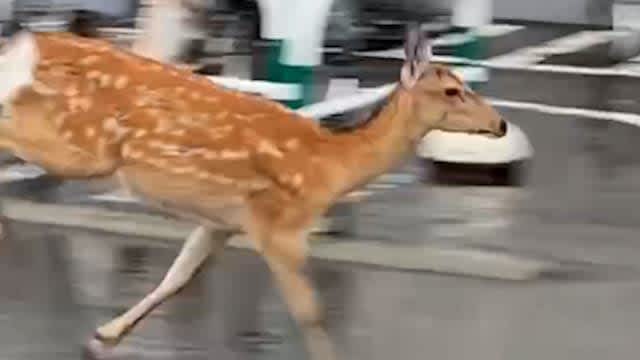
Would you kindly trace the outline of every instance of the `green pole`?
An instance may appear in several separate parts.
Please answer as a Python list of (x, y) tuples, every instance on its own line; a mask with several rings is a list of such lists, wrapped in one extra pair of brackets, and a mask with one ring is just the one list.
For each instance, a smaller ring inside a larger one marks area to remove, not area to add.
[[(278, 40), (271, 41), (271, 47), (268, 51), (267, 68), (267, 80), (280, 83), (300, 86), (300, 94), (298, 98), (279, 101), (293, 109), (300, 108), (313, 102), (315, 93), (315, 77), (317, 66), (321, 63), (325, 29), (333, 0), (315, 0), (311, 1), (291, 0), (275, 0), (278, 7), (269, 8), (266, 21), (271, 25), (278, 26)], [(263, 0), (265, 5), (270, 5), (269, 0)], [(286, 28), (281, 27), (283, 22), (286, 24)]]
[[(454, 45), (454, 56), (469, 60), (481, 60), (486, 57), (488, 50), (488, 44), (486, 38), (479, 36), (477, 29), (481, 26), (491, 23), (492, 19), (493, 4), (493, 0), (454, 0), (452, 12), (452, 25), (460, 32), (461, 40)], [(484, 75), (480, 77), (472, 76), (468, 76), (466, 80), (470, 87), (474, 89), (478, 88), (485, 82), (488, 75), (488, 69), (478, 66), (463, 66), (461, 70), (473, 70), (472, 74)]]
[[(487, 39), (478, 35), (473, 29), (463, 29), (463, 40), (454, 45), (453, 56), (469, 60), (474, 60), (478, 61), (487, 57), (488, 47)], [(482, 86), (485, 82), (485, 76), (482, 77), (468, 76), (464, 79), (472, 89), (476, 90)], [(486, 67), (475, 65), (467, 65), (459, 67), (462, 70), (475, 70), (474, 73), (486, 73), (489, 71)]]

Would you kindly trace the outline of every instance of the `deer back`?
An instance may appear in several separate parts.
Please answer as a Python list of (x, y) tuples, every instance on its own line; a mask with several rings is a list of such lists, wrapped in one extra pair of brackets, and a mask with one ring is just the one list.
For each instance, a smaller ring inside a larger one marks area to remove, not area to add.
[(295, 192), (312, 183), (313, 166), (309, 161), (327, 138), (328, 132), (309, 119), (303, 118), (279, 104), (259, 97), (223, 88), (202, 77), (168, 64), (160, 63), (131, 53), (102, 40), (82, 38), (70, 34), (40, 33), (33, 35), (37, 44), (38, 60), (31, 86), (23, 88), (13, 100), (12, 105), (20, 122), (29, 123), (28, 114), (47, 114), (38, 118), (42, 129), (48, 129), (51, 138), (99, 158), (110, 158), (118, 167), (135, 164), (143, 164), (175, 177), (187, 177), (215, 185), (232, 187), (246, 191), (263, 189), (270, 186), (280, 186)]

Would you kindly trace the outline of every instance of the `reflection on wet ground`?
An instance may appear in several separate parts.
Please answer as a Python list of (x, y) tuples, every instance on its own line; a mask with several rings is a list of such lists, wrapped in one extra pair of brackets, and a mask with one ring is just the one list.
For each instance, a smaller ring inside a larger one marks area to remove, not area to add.
[[(636, 309), (640, 296), (640, 283), (637, 278), (625, 281), (512, 283), (486, 281), (408, 272), (391, 272), (377, 269), (313, 262), (311, 269), (329, 310), (331, 332), (345, 358), (381, 360), (399, 356), (408, 359), (424, 359), (425, 355), (440, 359), (592, 359), (632, 357), (636, 350), (635, 334), (640, 328)], [(4, 326), (0, 327), (0, 357), (8, 359), (63, 359), (80, 358), (81, 346), (95, 326), (122, 311), (155, 285), (177, 251), (178, 244), (173, 244), (28, 225), (12, 224), (7, 228), (0, 255), (0, 278), (3, 285), (0, 292), (0, 313)], [(304, 359), (297, 333), (269, 279), (265, 266), (253, 254), (231, 250), (216, 267), (208, 266), (185, 291), (152, 313), (113, 354), (113, 359)]]

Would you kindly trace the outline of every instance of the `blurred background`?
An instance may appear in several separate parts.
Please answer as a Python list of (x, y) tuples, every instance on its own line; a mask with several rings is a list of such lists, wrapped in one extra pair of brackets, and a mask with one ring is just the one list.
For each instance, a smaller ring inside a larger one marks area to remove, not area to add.
[[(316, 227), (310, 270), (328, 307), (330, 332), (344, 358), (373, 360), (401, 356), (406, 359), (576, 359), (630, 358), (638, 351), (635, 335), (640, 329), (640, 236), (640, 158), (637, 147), (640, 131), (640, 1), (619, 0), (295, 0), (67, 1), (0, 1), (0, 21), (3, 39), (23, 28), (39, 31), (75, 31), (100, 37), (161, 60), (186, 66), (218, 83), (270, 98), (305, 114), (337, 132), (355, 126), (384, 100), (382, 88), (398, 80), (406, 24), (418, 21), (432, 40), (434, 61), (451, 65), (469, 85), (496, 106), (510, 123), (507, 137), (491, 140), (473, 135), (430, 133), (419, 146), (415, 157), (339, 202)], [(4, 224), (0, 246), (0, 359), (69, 359), (82, 357), (82, 345), (97, 326), (128, 308), (160, 282), (191, 224), (171, 221), (111, 188), (98, 190), (81, 182), (54, 180), (38, 168), (3, 153), (0, 172), (0, 204)], [(218, 266), (205, 269), (183, 292), (153, 312), (113, 354), (113, 359), (304, 359), (300, 336), (260, 259), (248, 251), (232, 247)]]

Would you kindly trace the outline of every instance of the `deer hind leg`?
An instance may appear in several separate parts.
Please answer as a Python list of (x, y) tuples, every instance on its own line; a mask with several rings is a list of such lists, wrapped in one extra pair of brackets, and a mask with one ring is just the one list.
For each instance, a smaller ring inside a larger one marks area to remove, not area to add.
[(290, 312), (303, 332), (309, 354), (312, 360), (333, 360), (335, 356), (332, 344), (327, 334), (324, 322), (324, 315), (314, 289), (309, 280), (302, 272), (306, 257), (307, 242), (303, 232), (279, 231), (264, 233), (257, 240), (257, 246), (270, 269), (288, 307)]
[(210, 255), (216, 256), (220, 254), (225, 246), (231, 234), (225, 232), (212, 230), (204, 226), (200, 226), (192, 232), (172, 265), (159, 286), (126, 312), (97, 329), (95, 336), (97, 340), (110, 345), (115, 345), (140, 321), (150, 312), (170, 297), (180, 291), (189, 281), (200, 267)]

